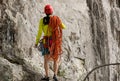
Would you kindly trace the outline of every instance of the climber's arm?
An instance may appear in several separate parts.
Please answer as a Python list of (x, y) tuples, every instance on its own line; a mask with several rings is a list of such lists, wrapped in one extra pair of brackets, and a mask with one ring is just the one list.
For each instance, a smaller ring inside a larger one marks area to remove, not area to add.
[(42, 33), (42, 26), (43, 20), (41, 19), (39, 23), (39, 27), (38, 32), (36, 38), (36, 43), (34, 44), (38, 45), (40, 37), (41, 37)]

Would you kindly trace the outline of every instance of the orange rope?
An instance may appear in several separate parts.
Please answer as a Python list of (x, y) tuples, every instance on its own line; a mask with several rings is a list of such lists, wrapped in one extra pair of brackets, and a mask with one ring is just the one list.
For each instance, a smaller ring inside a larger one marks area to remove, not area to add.
[(61, 23), (61, 21), (59, 17), (57, 16), (51, 16), (50, 19), (49, 26), (51, 30), (52, 34), (52, 44), (50, 48), (49, 47), (50, 52), (50, 56), (54, 59), (57, 60), (59, 55), (62, 53), (62, 47), (61, 49), (62, 41), (62, 28), (60, 27)]

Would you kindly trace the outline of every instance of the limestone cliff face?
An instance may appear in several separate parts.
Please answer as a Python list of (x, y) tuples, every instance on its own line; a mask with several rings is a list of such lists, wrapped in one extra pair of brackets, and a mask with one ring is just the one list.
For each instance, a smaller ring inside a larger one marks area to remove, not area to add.
[[(120, 1), (118, 0), (87, 0), (87, 3), (89, 8), (89, 12), (91, 19), (91, 29), (92, 43), (92, 47), (94, 51), (93, 54), (94, 52), (93, 58), (94, 56), (94, 60), (90, 59), (88, 60), (90, 60), (95, 64), (94, 67), (99, 65), (113, 63), (120, 62), (119, 58), (120, 52), (120, 29), (119, 31), (120, 27)], [(119, 74), (119, 70), (120, 70), (119, 66), (112, 66), (108, 67), (105, 67), (101, 69), (94, 72), (90, 79), (92, 79), (89, 81), (94, 81), (92, 80), (99, 81), (119, 81), (120, 79)]]
[[(0, 81), (40, 81), (40, 77), (44, 76), (43, 60), (44, 60), (42, 55), (41, 54), (38, 50), (34, 48), (35, 39), (36, 33), (37, 35), (38, 26), (40, 18), (44, 17), (45, 15), (43, 11), (44, 6), (48, 3), (52, 4), (52, 5), (54, 9), (54, 15), (58, 15), (66, 26), (67, 27), (63, 32), (63, 52), (60, 66), (58, 74), (59, 78), (60, 81), (82, 81), (88, 72), (93, 68), (100, 65), (112, 63), (120, 62), (120, 1), (118, 0), (62, 0), (8, 0), (0, 0)], [(86, 81), (120, 81), (120, 67), (118, 66), (111, 66), (107, 67), (104, 67), (97, 70), (92, 73)], [(50, 62), (50, 75), (52, 81), (53, 71), (52, 62)]]

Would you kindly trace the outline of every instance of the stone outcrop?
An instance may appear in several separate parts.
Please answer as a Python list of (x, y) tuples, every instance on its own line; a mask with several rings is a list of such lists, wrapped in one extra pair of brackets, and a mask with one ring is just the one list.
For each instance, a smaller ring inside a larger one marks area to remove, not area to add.
[[(91, 71), (94, 67), (105, 64), (115, 63), (119, 63), (120, 61), (120, 1), (118, 0), (62, 0), (54, 0), (56, 1), (48, 0), (0, 0), (0, 81), (40, 81), (40, 77), (44, 76), (43, 60), (44, 60), (42, 55), (41, 54), (38, 50), (34, 48), (35, 41), (35, 37), (37, 33), (38, 27), (39, 22), (40, 18), (44, 17), (45, 15), (43, 11), (45, 4), (49, 3), (53, 5), (54, 11), (54, 15), (58, 15), (66, 26), (67, 27), (63, 32), (63, 52), (61, 60), (61, 62), (58, 74), (59, 78), (60, 81), (82, 81), (89, 71)], [(117, 64), (116, 66), (109, 66), (103, 67), (97, 70), (96, 70), (92, 73), (90, 75), (86, 81), (119, 81), (120, 79), (120, 68)], [(50, 77), (52, 81), (53, 71), (52, 62), (50, 62)]]
[[(114, 1), (112, 0), (87, 0), (87, 3), (90, 10), (89, 9), (89, 13), (91, 18), (91, 31), (92, 41), (92, 45), (94, 52), (94, 60), (90, 59), (88, 60), (92, 60), (95, 65), (94, 66), (94, 67), (100, 65), (104, 64), (117, 63), (115, 62), (119, 63), (120, 62), (119, 59), (120, 49), (119, 45), (120, 41), (120, 30), (119, 32), (120, 24), (119, 26), (120, 15), (119, 0)], [(100, 69), (93, 73), (94, 74), (90, 76), (91, 81), (109, 81), (119, 81), (119, 66), (111, 66), (109, 67), (105, 67)], [(93, 68), (93, 65), (92, 66)]]

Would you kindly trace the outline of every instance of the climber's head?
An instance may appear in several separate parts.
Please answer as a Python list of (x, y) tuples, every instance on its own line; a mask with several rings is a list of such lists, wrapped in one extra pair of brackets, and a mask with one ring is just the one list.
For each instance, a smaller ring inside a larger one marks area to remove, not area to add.
[(44, 11), (46, 15), (51, 15), (53, 13), (53, 9), (51, 5), (47, 4), (44, 8)]

